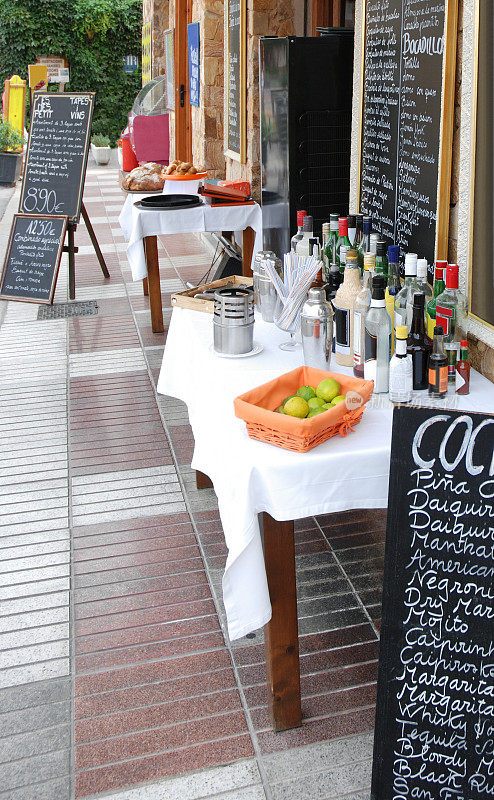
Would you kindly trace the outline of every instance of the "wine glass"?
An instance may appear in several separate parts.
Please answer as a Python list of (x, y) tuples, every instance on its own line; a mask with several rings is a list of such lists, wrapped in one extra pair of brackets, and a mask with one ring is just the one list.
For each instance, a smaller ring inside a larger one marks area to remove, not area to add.
[(279, 344), (279, 349), (286, 351), (292, 351), (299, 347), (300, 343), (296, 341), (294, 337), (300, 328), (300, 317), (303, 303), (302, 299), (294, 316), (290, 315), (289, 321), (283, 320), (280, 321), (280, 315), (284, 309), (284, 305), (280, 299), (278, 298), (274, 313), (274, 322), (278, 328), (290, 334), (290, 339), (287, 341)]

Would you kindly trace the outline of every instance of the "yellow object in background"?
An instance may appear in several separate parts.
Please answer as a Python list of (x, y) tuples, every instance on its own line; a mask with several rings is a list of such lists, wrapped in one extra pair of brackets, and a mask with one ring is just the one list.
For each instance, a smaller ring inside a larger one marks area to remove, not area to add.
[(34, 64), (32, 65), (28, 65), (29, 83), (31, 94), (31, 101), (33, 96), (33, 91), (47, 91), (48, 83), (48, 68), (46, 64)]
[(390, 294), (388, 288), (386, 288), (385, 297), (386, 310), (387, 310), (392, 322), (392, 331), (391, 350), (391, 354), (394, 354), (395, 348), (395, 334), (394, 311), (395, 295)]
[(14, 75), (9, 79), (4, 82), (5, 100), (4, 116), (19, 133), (23, 135), (25, 120), (25, 103), (26, 81), (22, 79), (18, 75)]

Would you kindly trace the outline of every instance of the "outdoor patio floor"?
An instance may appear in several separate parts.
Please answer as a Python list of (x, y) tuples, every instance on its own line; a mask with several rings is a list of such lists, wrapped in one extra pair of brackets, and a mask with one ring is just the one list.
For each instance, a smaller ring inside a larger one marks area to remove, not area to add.
[[(196, 800), (218, 796), (227, 800), (363, 800), (369, 793), (386, 511), (359, 511), (300, 520), (295, 523), (301, 654), (303, 726), (278, 735), (272, 732), (266, 706), (265, 667), (262, 630), (233, 644), (226, 639), (220, 580), (227, 553), (213, 490), (197, 490), (190, 464), (194, 443), (184, 404), (155, 394), (166, 334), (152, 334), (148, 301), (139, 282), (133, 283), (117, 218), (124, 199), (115, 169), (90, 168), (86, 179), (85, 202), (112, 276), (105, 282), (83, 223), (76, 232), (76, 301), (96, 301), (96, 314), (70, 318), (38, 319), (38, 305), (0, 301), (0, 488), (0, 800), (62, 800), (104, 794), (112, 800)], [(211, 264), (212, 254), (195, 235), (163, 236), (159, 242), (165, 330), (171, 316), (170, 293), (201, 277)], [(54, 303), (67, 302), (66, 265), (62, 265)], [(12, 199), (0, 227), (4, 244), (16, 202)]]

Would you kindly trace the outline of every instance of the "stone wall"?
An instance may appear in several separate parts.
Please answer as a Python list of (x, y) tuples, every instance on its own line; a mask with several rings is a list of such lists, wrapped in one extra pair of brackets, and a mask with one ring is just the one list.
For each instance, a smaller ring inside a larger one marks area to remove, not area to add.
[(143, 0), (143, 23), (151, 21), (152, 25), (152, 78), (156, 77), (164, 73), (164, 52), (163, 31), (169, 27), (169, 0)]

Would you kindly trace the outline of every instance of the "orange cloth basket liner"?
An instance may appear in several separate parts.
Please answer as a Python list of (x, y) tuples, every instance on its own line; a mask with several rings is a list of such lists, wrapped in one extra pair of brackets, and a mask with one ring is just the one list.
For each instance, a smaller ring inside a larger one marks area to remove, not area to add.
[[(328, 372), (304, 366), (288, 372), (269, 382), (251, 390), (238, 397), (234, 401), (235, 415), (246, 422), (248, 434), (254, 439), (299, 452), (306, 452), (321, 443), (338, 434), (344, 436), (360, 422), (367, 402), (373, 393), (373, 382), (336, 373)], [(300, 386), (309, 385), (316, 387), (324, 378), (334, 378), (340, 385), (342, 393), (348, 396), (348, 405), (343, 401), (327, 411), (308, 419), (300, 419), (268, 410), (278, 408), (286, 397), (295, 393)]]

